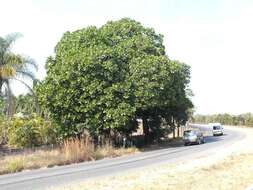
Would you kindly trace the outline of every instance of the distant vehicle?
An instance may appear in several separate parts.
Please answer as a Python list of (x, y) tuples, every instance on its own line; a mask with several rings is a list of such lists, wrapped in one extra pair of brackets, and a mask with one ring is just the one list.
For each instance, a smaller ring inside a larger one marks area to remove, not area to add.
[(202, 132), (194, 130), (187, 130), (185, 131), (184, 132), (183, 137), (184, 145), (197, 144), (205, 143), (204, 137)]
[(213, 132), (213, 136), (223, 135), (224, 133), (223, 132), (223, 128), (221, 124), (219, 123), (213, 123), (211, 124), (210, 124), (212, 128)]

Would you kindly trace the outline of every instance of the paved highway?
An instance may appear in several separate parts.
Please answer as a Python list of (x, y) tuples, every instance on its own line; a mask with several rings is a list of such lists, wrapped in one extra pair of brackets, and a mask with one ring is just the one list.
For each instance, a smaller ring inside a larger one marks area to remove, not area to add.
[[(34, 190), (45, 189), (48, 187), (54, 187), (60, 185), (67, 185), (65, 184), (80, 182), (92, 178), (109, 175), (113, 175), (117, 173), (160, 163), (173, 163), (196, 158), (202, 156), (206, 156), (217, 153), (228, 146), (231, 146), (235, 142), (243, 139), (245, 135), (242, 133), (237, 132), (230, 129), (224, 129), (225, 135), (216, 137), (210, 136), (206, 137), (206, 143), (201, 145), (187, 146), (180, 145), (177, 147), (167, 148), (146, 152), (139, 153), (132, 155), (109, 159), (105, 159), (98, 161), (89, 162), (45, 169), (42, 169), (30, 171), (26, 171), (14, 174), (9, 174), (0, 176), (0, 190)], [(203, 127), (201, 128), (207, 130), (207, 128)]]

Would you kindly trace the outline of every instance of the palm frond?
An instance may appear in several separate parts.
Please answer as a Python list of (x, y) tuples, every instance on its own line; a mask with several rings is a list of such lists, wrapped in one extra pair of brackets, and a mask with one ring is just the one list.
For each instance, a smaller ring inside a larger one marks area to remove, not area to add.
[(6, 35), (4, 39), (5, 39), (6, 44), (6, 48), (8, 48), (5, 50), (9, 50), (13, 47), (12, 46), (16, 40), (20, 37), (22, 37), (22, 34), (20, 33), (13, 33)]
[(23, 62), (27, 67), (31, 68), (32, 66), (33, 70), (34, 68), (36, 72), (38, 69), (38, 65), (35, 61), (35, 60), (31, 58), (26, 56), (27, 57), (23, 56)]
[(23, 84), (29, 91), (32, 95), (36, 95), (35, 94), (32, 88), (25, 82), (24, 81), (17, 78), (12, 78), (11, 81), (13, 81), (14, 80), (19, 82)]
[[(21, 34), (19, 33), (13, 33), (11, 34), (10, 34), (3, 38), (4, 37), (0, 37), (0, 57), (0, 61), (2, 62), (4, 60), (1, 60), (2, 59), (4, 55), (9, 53), (11, 48), (12, 48), (12, 46), (16, 40), (17, 38), (21, 37)], [(0, 64), (3, 64), (1, 63)]]
[(26, 56), (24, 56), (17, 54), (9, 53), (4, 55), (4, 64), (8, 64), (13, 67), (20, 70), (29, 70), (34, 69), (36, 71), (38, 70), (38, 66), (35, 61), (31, 58)]
[(31, 80), (35, 80), (36, 78), (33, 72), (26, 70), (28, 71), (20, 70), (16, 70), (16, 76), (20, 78), (25, 78)]
[(5, 53), (3, 57), (3, 64), (1, 65), (6, 65), (8, 64), (9, 66), (16, 67), (21, 67), (23, 63), (22, 59), (24, 59), (19, 55), (17, 55), (13, 53)]

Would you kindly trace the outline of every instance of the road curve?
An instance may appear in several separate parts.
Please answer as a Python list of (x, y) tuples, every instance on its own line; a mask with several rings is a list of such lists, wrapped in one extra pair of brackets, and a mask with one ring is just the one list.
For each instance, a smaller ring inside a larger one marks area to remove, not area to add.
[(225, 129), (225, 133), (223, 136), (215, 137), (212, 136), (206, 137), (206, 143), (201, 145), (191, 146), (185, 146), (181, 145), (177, 147), (167, 148), (146, 152), (139, 153), (132, 155), (115, 158), (77, 164), (46, 169), (42, 169), (30, 171), (26, 171), (14, 174), (9, 174), (0, 176), (0, 190), (36, 190), (79, 182), (92, 178), (108, 175), (112, 175), (121, 172), (143, 167), (154, 164), (165, 163), (173, 163), (196, 158), (202, 156), (206, 156), (217, 153), (218, 150), (226, 147), (244, 138), (246, 134), (230, 129)]

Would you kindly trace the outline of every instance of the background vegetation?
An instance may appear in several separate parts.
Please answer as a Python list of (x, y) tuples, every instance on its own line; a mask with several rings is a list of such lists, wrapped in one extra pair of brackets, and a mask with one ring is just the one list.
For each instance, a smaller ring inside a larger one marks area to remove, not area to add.
[(207, 123), (218, 122), (223, 124), (224, 125), (242, 126), (246, 126), (253, 127), (253, 114), (251, 113), (247, 113), (245, 114), (235, 115), (225, 114), (207, 115), (196, 115), (192, 118), (192, 122), (197, 123)]

